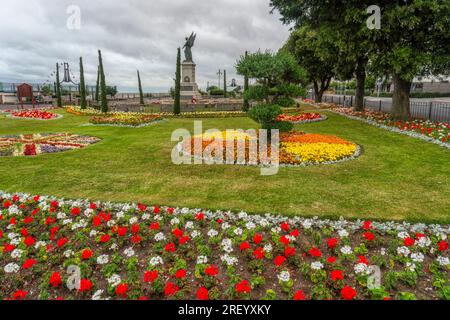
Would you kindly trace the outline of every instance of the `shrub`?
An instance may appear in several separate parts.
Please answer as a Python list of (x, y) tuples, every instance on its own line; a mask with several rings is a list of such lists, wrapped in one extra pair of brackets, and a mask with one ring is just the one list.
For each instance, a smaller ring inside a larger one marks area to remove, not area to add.
[(269, 91), (268, 87), (260, 85), (256, 85), (254, 86), (250, 86), (248, 90), (244, 93), (244, 98), (248, 100), (251, 100), (262, 101), (268, 97), (269, 95)]
[(280, 106), (276, 104), (259, 104), (251, 109), (249, 112), (249, 117), (260, 124), (262, 129), (270, 130), (273, 129), (277, 129), (283, 132), (290, 132), (293, 128), (293, 124), (286, 122), (281, 122), (276, 120), (278, 116), (282, 114), (282, 110)]

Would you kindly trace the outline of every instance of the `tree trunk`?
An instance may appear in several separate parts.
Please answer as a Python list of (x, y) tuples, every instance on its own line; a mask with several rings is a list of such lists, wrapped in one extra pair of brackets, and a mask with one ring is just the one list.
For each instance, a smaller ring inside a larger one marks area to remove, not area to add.
[(365, 68), (366, 64), (364, 61), (359, 61), (357, 65), (356, 72), (356, 85), (355, 106), (355, 110), (358, 111), (364, 111), (364, 104), (365, 88), (366, 72)]
[(410, 91), (412, 82), (402, 79), (398, 73), (393, 76), (394, 90), (392, 102), (392, 113), (395, 118), (406, 119), (410, 116)]
[(315, 81), (313, 83), (314, 86), (315, 100), (316, 103), (321, 103), (322, 101), (323, 94), (319, 89), (318, 83), (319, 82)]

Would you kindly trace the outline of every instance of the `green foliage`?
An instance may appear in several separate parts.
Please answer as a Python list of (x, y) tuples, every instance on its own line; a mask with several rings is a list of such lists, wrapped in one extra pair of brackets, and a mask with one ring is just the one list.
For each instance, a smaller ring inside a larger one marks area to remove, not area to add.
[(282, 114), (282, 110), (280, 106), (275, 104), (268, 104), (262, 103), (264, 104), (259, 104), (252, 108), (249, 112), (249, 117), (256, 122), (260, 124), (262, 129), (270, 130), (274, 129), (274, 130), (278, 129), (281, 132), (290, 132), (293, 128), (293, 124), (286, 122), (282, 122), (276, 121), (277, 117)]
[(140, 105), (143, 106), (144, 104), (144, 96), (142, 86), (140, 75), (139, 69), (137, 72), (138, 79), (138, 83), (140, 98)]
[(249, 100), (262, 101), (268, 97), (269, 95), (269, 90), (267, 86), (261, 85), (253, 85), (255, 86), (250, 86), (244, 93), (244, 99)]
[(51, 89), (50, 85), (45, 85), (40, 88), (40, 93), (45, 96), (49, 96), (52, 95), (53, 91), (52, 93), (52, 87)]
[(86, 109), (87, 105), (86, 96), (86, 88), (84, 76), (84, 70), (82, 57), (80, 57), (80, 108), (82, 109)]
[[(245, 73), (244, 78), (244, 96), (243, 107), (243, 111), (248, 111), (250, 107), (249, 100), (245, 95), (249, 89), (249, 78), (247, 74), (248, 73)], [(248, 53), (246, 50), (245, 55), (245, 57), (248, 57)]]
[(181, 111), (181, 50), (179, 47), (177, 50), (176, 75), (175, 84), (175, 91), (174, 96), (175, 94), (174, 103), (174, 114), (178, 115)]
[(100, 78), (100, 87), (101, 93), (100, 91), (101, 105), (101, 109), (103, 113), (107, 113), (108, 111), (107, 91), (106, 90), (106, 83), (104, 70), (101, 52), (99, 49), (98, 53), (99, 57)]
[(106, 91), (107, 95), (114, 96), (118, 93), (117, 87), (115, 86), (106, 86)]
[(99, 98), (100, 90), (100, 68), (98, 65), (97, 79), (96, 84), (95, 99), (98, 103), (100, 98), (100, 96)]

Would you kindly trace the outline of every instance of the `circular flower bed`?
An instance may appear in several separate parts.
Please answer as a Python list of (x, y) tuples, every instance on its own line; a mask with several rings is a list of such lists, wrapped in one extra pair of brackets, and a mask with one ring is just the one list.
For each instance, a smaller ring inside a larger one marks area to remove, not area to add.
[(306, 123), (317, 122), (327, 120), (327, 119), (326, 115), (321, 114), (317, 113), (300, 113), (302, 114), (294, 115), (290, 115), (284, 114), (280, 115), (277, 119), (277, 121), (288, 122), (295, 124), (301, 124)]
[(101, 140), (95, 137), (83, 136), (67, 133), (61, 133), (55, 134), (46, 133), (42, 134), (30, 134), (16, 135), (0, 136), (0, 156), (33, 156), (41, 154), (61, 152), (76, 149), (80, 149), (92, 144), (96, 143)]
[(36, 109), (37, 110), (32, 110), (20, 111), (11, 113), (11, 117), (14, 118), (22, 118), (38, 120), (50, 120), (60, 118), (63, 116), (49, 112)]
[(309, 219), (268, 214), (264, 216), (196, 209), (149, 206), (142, 204), (120, 204), (61, 199), (39, 196), (5, 194), (0, 192), (0, 275), (0, 299), (118, 299), (270, 299), (337, 299), (342, 300), (365, 299), (449, 299), (449, 265), (448, 244), (449, 226), (385, 222)]
[[(285, 166), (303, 166), (323, 164), (331, 164), (354, 159), (361, 154), (361, 148), (356, 144), (334, 136), (315, 134), (311, 134), (295, 131), (280, 134), (280, 143), (278, 153), (280, 165)], [(258, 149), (259, 142), (256, 135), (250, 135), (244, 132), (236, 132), (233, 136), (234, 142), (227, 141), (227, 133), (225, 131), (220, 133), (221, 136), (209, 135), (196, 136), (189, 140), (179, 144), (179, 149), (186, 155), (188, 155), (206, 160), (213, 160), (204, 156), (205, 152), (215, 148), (215, 146), (222, 144), (223, 152), (222, 156), (218, 155), (213, 151), (211, 155), (214, 157), (215, 162), (221, 162), (226, 163), (227, 155), (234, 157), (234, 164), (243, 164), (258, 165), (263, 163), (262, 158), (266, 159), (272, 155), (269, 142), (267, 155), (260, 155)], [(239, 158), (238, 146), (245, 146), (245, 161)], [(201, 154), (197, 154), (196, 145), (202, 145)], [(230, 150), (230, 146), (235, 148)]]
[(144, 114), (136, 114), (118, 113), (116, 114), (92, 117), (89, 122), (96, 125), (116, 126), (139, 127), (145, 126), (162, 120), (162, 116), (155, 114), (146, 115)]

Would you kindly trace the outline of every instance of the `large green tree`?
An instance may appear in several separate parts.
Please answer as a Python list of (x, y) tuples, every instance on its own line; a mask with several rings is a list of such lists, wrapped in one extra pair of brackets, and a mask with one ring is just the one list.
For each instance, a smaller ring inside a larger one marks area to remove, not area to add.
[(96, 85), (95, 99), (98, 103), (99, 102), (100, 96), (99, 97), (100, 89), (100, 66), (98, 66), (97, 76)]
[(106, 84), (105, 75), (102, 57), (101, 50), (98, 50), (99, 59), (100, 79), (100, 88), (101, 106), (101, 110), (103, 113), (107, 113), (108, 111), (107, 91)]
[(400, 1), (384, 0), (375, 2), (381, 9), (381, 29), (369, 28), (367, 24), (368, 15), (367, 9), (374, 4), (372, 0), (351, 0), (347, 1), (335, 0), (326, 1), (306, 0), (271, 0), (271, 5), (281, 13), (283, 22), (287, 23), (295, 22), (297, 27), (308, 26), (314, 29), (326, 28), (333, 30), (340, 57), (348, 60), (354, 67), (354, 71), (357, 81), (357, 107), (361, 104), (363, 92), (363, 80), (367, 63), (372, 72), (381, 76), (388, 74), (392, 76), (394, 84), (393, 113), (399, 117), (407, 117), (410, 113), (409, 93), (412, 80), (416, 76), (423, 76), (447, 74), (449, 68), (450, 0), (418, 0)]
[(181, 110), (181, 50), (179, 47), (177, 50), (176, 72), (175, 82), (174, 105), (174, 114), (180, 114)]
[(82, 57), (80, 57), (80, 108), (82, 109), (86, 109), (87, 105), (86, 96), (86, 88), (84, 74), (84, 69)]
[[(248, 93), (249, 87), (249, 78), (247, 74), (244, 74), (244, 92), (243, 109), (244, 111), (248, 111), (250, 107), (249, 100), (250, 99), (246, 98), (246, 94)], [(245, 57), (249, 56), (248, 55), (248, 51), (245, 52)]]

